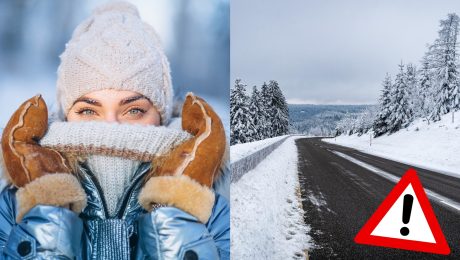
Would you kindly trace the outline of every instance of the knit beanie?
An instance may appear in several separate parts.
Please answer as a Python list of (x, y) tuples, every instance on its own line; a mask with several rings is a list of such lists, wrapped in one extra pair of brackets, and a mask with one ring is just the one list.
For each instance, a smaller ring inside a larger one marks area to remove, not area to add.
[(124, 2), (110, 2), (94, 10), (90, 17), (77, 26), (70, 40), (66, 45), (65, 51), (60, 55), (61, 62), (57, 72), (57, 99), (62, 113), (66, 115), (75, 101), (83, 95), (96, 91), (105, 89), (126, 90), (137, 92), (147, 97), (153, 104), (161, 115), (161, 124), (166, 125), (171, 117), (173, 102), (173, 91), (171, 83), (169, 64), (156, 33), (153, 27), (144, 22), (140, 18), (137, 8), (131, 4)]

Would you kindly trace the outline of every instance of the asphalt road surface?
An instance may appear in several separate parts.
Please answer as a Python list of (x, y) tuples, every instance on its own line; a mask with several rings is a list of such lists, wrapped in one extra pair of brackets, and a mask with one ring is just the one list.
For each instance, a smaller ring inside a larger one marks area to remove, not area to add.
[[(305, 221), (311, 228), (309, 234), (316, 246), (309, 253), (311, 259), (441, 259), (460, 259), (460, 194), (460, 179), (431, 171), (426, 170), (363, 153), (353, 149), (323, 142), (318, 138), (303, 138), (296, 141), (299, 154), (299, 177), (305, 214)], [(425, 190), (429, 189), (445, 198), (450, 199), (451, 205), (443, 203), (431, 197), (428, 198), (451, 250), (448, 256), (371, 246), (355, 244), (353, 239), (359, 231), (394, 187), (397, 184), (333, 152), (341, 153), (389, 173), (400, 178), (410, 167), (415, 168)]]

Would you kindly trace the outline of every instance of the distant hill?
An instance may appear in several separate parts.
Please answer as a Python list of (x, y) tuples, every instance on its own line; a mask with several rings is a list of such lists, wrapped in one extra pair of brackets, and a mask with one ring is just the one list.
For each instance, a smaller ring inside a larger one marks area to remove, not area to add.
[(345, 115), (352, 116), (358, 115), (360, 113), (365, 109), (372, 105), (319, 105), (305, 104), (299, 105), (289, 104), (289, 113), (291, 125), (291, 133), (299, 133), (316, 136), (328, 136), (333, 135), (338, 121), (342, 119)]

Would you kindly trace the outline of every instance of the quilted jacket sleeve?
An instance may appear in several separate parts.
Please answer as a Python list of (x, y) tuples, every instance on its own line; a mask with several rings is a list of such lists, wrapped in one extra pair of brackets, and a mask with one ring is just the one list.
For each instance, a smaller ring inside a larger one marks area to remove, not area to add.
[(230, 214), (228, 200), (217, 194), (211, 217), (206, 225), (202, 224), (193, 216), (179, 209), (172, 207), (162, 207), (140, 217), (139, 220), (139, 236), (140, 240), (137, 255), (138, 259), (198, 259), (202, 260), (209, 259), (230, 259)]
[(17, 208), (16, 195), (17, 188), (6, 186), (0, 194), (0, 259), (74, 259), (81, 250), (81, 235), (83, 231), (83, 226), (82, 221), (77, 214), (67, 209), (59, 207), (40, 205), (35, 206), (27, 213), (24, 216), (20, 223), (16, 223)]

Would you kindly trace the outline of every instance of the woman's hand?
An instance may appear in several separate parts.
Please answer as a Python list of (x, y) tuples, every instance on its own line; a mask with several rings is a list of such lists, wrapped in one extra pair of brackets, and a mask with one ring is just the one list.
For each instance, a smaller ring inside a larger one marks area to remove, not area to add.
[(34, 206), (40, 204), (66, 207), (71, 208), (76, 212), (80, 212), (86, 204), (86, 196), (77, 179), (72, 175), (65, 158), (57, 151), (47, 148), (41, 147), (38, 142), (45, 135), (48, 125), (48, 112), (46, 104), (41, 96), (37, 95), (23, 103), (12, 116), (4, 130), (2, 137), (2, 150), (3, 158), (7, 170), (7, 174), (13, 185), (19, 188), (16, 195), (19, 202), (19, 209), (17, 217), (17, 221)]
[(70, 173), (70, 170), (64, 157), (56, 151), (46, 148), (41, 147), (38, 142), (46, 133), (48, 126), (48, 112), (46, 104), (41, 96), (37, 95), (22, 104), (11, 117), (3, 132), (2, 139), (2, 147), (5, 164), (10, 179), (16, 187), (21, 187), (37, 178), (42, 176), (47, 173), (53, 173), (57, 172), (64, 173)]
[(177, 207), (191, 214), (203, 223), (207, 222), (210, 216), (215, 197), (211, 188), (214, 180), (219, 171), (226, 149), (226, 140), (223, 125), (219, 117), (209, 105), (204, 100), (189, 93), (186, 97), (182, 111), (182, 128), (194, 136), (171, 151), (152, 163), (154, 167), (147, 179), (148, 180), (140, 194), (139, 201), (144, 208), (150, 211), (154, 204), (164, 204)]

